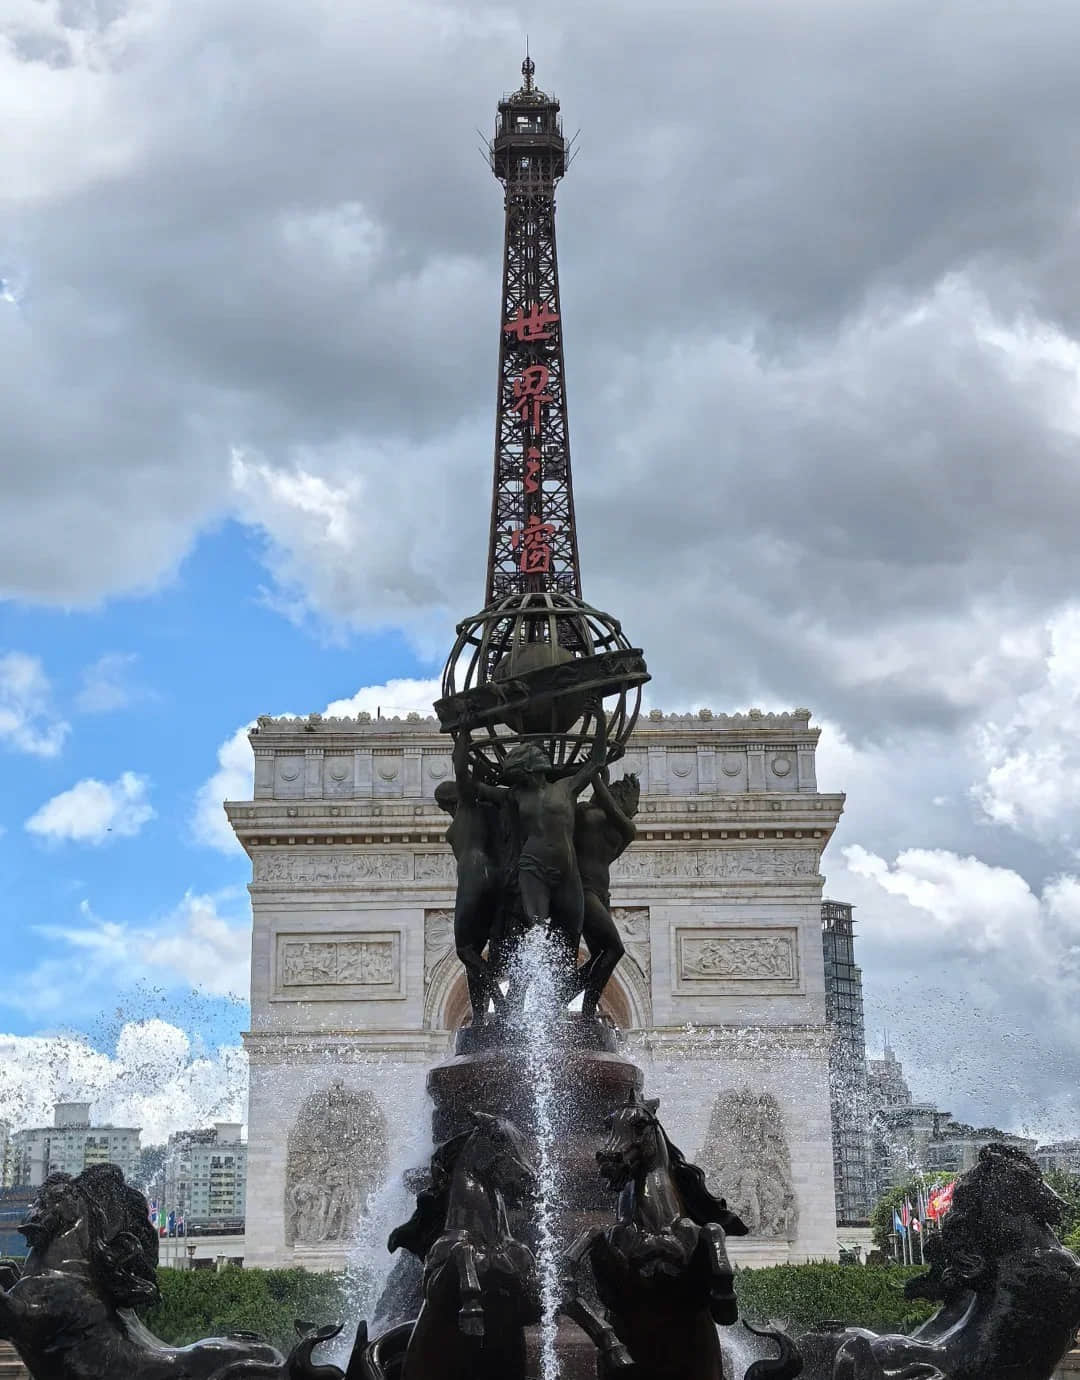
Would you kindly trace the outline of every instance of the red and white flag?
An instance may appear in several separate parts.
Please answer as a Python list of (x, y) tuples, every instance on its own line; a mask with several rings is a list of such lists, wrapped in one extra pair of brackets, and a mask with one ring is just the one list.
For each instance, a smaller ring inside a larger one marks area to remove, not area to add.
[(955, 1181), (951, 1181), (947, 1184), (936, 1189), (930, 1196), (927, 1215), (932, 1219), (938, 1221), (946, 1214), (952, 1204)]

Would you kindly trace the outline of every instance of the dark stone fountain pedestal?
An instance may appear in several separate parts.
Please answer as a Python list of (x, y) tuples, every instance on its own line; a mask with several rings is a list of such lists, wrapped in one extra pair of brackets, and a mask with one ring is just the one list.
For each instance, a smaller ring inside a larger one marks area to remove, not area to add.
[[(595, 1153), (605, 1134), (605, 1119), (626, 1102), (631, 1092), (643, 1088), (643, 1072), (619, 1051), (617, 1033), (605, 1022), (569, 1013), (547, 1035), (555, 1069), (554, 1131), (559, 1193), (559, 1235), (567, 1241), (583, 1226), (610, 1224), (613, 1200), (598, 1174)], [(426, 1085), (434, 1102), (433, 1139), (437, 1144), (468, 1128), (471, 1109), (508, 1116), (526, 1132), (536, 1134), (532, 1068), (524, 1031), (493, 1022), (476, 1029), (466, 1028), (459, 1032), (455, 1055), (430, 1070)]]

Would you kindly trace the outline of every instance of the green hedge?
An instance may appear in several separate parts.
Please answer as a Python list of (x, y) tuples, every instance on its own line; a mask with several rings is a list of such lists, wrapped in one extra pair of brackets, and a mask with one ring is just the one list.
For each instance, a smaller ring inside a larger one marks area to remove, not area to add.
[(262, 1270), (231, 1267), (222, 1271), (161, 1269), (157, 1272), (162, 1301), (142, 1315), (147, 1327), (169, 1345), (186, 1345), (198, 1339), (240, 1331), (253, 1332), (286, 1352), (296, 1343), (294, 1324), (297, 1319), (321, 1324), (340, 1320), (345, 1312), (342, 1275), (310, 1272), (299, 1269)]
[[(301, 1319), (319, 1324), (341, 1320), (349, 1310), (345, 1301), (343, 1276), (296, 1270), (226, 1269), (220, 1273), (209, 1270), (159, 1270), (162, 1302), (143, 1316), (148, 1327), (170, 1345), (185, 1345), (200, 1338), (236, 1331), (253, 1331), (287, 1352), (294, 1340), (294, 1320)], [(737, 1270), (736, 1288), (741, 1310), (751, 1322), (764, 1323), (780, 1320), (798, 1330), (825, 1319), (837, 1319), (879, 1331), (908, 1331), (933, 1313), (930, 1306), (905, 1300), (902, 1291), (905, 1280), (922, 1272), (917, 1268), (841, 1265), (824, 1263)]]
[(830, 1318), (878, 1331), (909, 1331), (933, 1314), (933, 1306), (903, 1298), (904, 1281), (925, 1272), (920, 1267), (842, 1266), (831, 1262), (737, 1270), (735, 1284), (741, 1312), (750, 1322), (765, 1323), (780, 1321), (797, 1331)]

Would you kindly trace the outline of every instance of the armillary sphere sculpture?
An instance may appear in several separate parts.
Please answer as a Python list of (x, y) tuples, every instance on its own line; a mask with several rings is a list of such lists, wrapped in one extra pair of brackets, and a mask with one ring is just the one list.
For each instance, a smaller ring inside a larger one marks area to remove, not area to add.
[(605, 713), (608, 760), (620, 757), (638, 716), (641, 687), (650, 679), (641, 650), (630, 645), (618, 621), (570, 595), (548, 590), (507, 596), (460, 623), (443, 675), (442, 695), (434, 706), (444, 732), (475, 734), (470, 748), (479, 772), (498, 770), (513, 750), (528, 742), (542, 749), (556, 772), (573, 771), (591, 752), (599, 713)]

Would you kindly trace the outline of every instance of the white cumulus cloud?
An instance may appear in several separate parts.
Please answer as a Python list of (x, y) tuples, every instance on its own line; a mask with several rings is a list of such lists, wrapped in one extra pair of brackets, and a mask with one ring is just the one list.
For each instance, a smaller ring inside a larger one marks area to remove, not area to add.
[(441, 682), (437, 679), (394, 678), (382, 684), (363, 687), (352, 696), (331, 702), (324, 712), (326, 717), (352, 717), (362, 712), (376, 714), (380, 709), (384, 717), (403, 716), (413, 711), (427, 717), (433, 713), (433, 702), (441, 695)]
[(51, 702), (51, 685), (39, 658), (22, 652), (12, 651), (0, 656), (0, 742), (18, 751), (47, 758), (59, 755), (69, 731), (69, 725), (54, 713)]
[(89, 777), (49, 800), (25, 822), (27, 831), (50, 841), (66, 840), (101, 845), (109, 835), (134, 837), (156, 813), (147, 800), (149, 778), (127, 771), (110, 784)]
[(218, 769), (198, 790), (191, 824), (193, 835), (198, 842), (226, 854), (242, 853), (242, 849), (229, 824), (222, 807), (225, 800), (241, 800), (250, 798), (253, 787), (253, 758), (247, 734), (254, 725), (252, 721), (233, 732), (218, 749)]
[(20, 1036), (0, 1034), (0, 1118), (15, 1128), (50, 1125), (56, 1101), (89, 1101), (94, 1121), (141, 1127), (143, 1144), (162, 1143), (172, 1131), (208, 1125), (216, 1120), (243, 1121), (246, 1112), (247, 1062), (244, 1050), (235, 1046), (202, 1049), (180, 1028), (159, 1018), (124, 1024), (111, 1053), (94, 1048), (87, 1040), (72, 1036)]
[[(232, 733), (218, 748), (218, 769), (198, 790), (192, 820), (192, 831), (197, 841), (226, 854), (237, 854), (243, 851), (229, 824), (222, 807), (224, 801), (249, 799), (252, 793), (253, 761), (248, 735), (254, 724), (253, 720)], [(380, 684), (362, 687), (354, 695), (330, 702), (324, 711), (325, 717), (353, 717), (362, 712), (402, 717), (413, 712), (428, 716), (440, 691), (440, 681), (436, 679), (396, 678)]]
[(250, 962), (250, 915), (222, 915), (220, 908), (233, 894), (203, 895), (188, 892), (174, 909), (161, 917), (132, 924), (99, 916), (86, 899), (80, 903), (78, 922), (37, 926), (35, 932), (50, 944), (49, 954), (32, 969), (15, 975), (4, 1001), (39, 1022), (66, 1020), (101, 1011), (103, 994), (146, 984), (157, 990), (184, 992), (195, 990), (209, 997), (248, 999)]
[(1057, 612), (1048, 622), (1049, 645), (1042, 684), (1017, 699), (1015, 712), (1001, 722), (989, 722), (977, 735), (986, 774), (971, 790), (976, 802), (989, 819), (1048, 844), (1063, 844), (1075, 848), (1080, 841), (1080, 605), (1070, 605)]
[(855, 844), (828, 858), (829, 895), (856, 904), (857, 950), (865, 987), (868, 1043), (872, 1051), (883, 1026), (903, 1059), (916, 1097), (930, 1100), (963, 1119), (983, 1124), (993, 1116), (1003, 1129), (1024, 1129), (1047, 1140), (1072, 1135), (1080, 1121), (1080, 1101), (1074, 1071), (1080, 1061), (1080, 878), (1067, 874), (1053, 876), (1036, 889), (1014, 870), (944, 849), (917, 848), (900, 851), (893, 861)]

